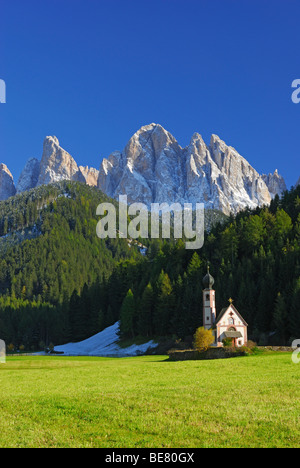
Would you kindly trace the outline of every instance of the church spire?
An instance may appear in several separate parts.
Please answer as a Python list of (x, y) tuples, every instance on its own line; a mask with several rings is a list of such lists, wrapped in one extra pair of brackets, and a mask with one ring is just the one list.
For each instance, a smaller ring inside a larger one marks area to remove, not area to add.
[(216, 315), (215, 296), (215, 292), (213, 288), (214, 283), (214, 279), (210, 273), (209, 264), (207, 267), (207, 273), (203, 280), (204, 289), (203, 292), (203, 325), (205, 329), (213, 329), (215, 323)]
[(205, 288), (206, 289), (212, 289), (215, 280), (214, 279), (210, 273), (210, 268), (208, 263), (207, 268), (207, 273), (205, 277), (203, 279), (203, 284)]

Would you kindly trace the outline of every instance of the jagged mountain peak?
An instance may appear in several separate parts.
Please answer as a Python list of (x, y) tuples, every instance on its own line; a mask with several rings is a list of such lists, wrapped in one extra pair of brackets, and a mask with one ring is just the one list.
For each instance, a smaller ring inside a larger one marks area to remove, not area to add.
[(27, 162), (23, 170), (22, 171), (18, 181), (17, 188), (17, 192), (19, 193), (30, 189), (36, 186), (37, 184), (38, 179), (39, 175), (40, 161), (36, 158), (30, 158)]
[(1, 163), (0, 166), (0, 200), (4, 200), (10, 197), (15, 195), (16, 191), (12, 174), (11, 173), (7, 166), (3, 163)]
[(216, 134), (212, 134), (211, 137), (210, 141), (210, 145), (213, 146), (214, 143), (219, 142), (223, 144), (225, 144), (223, 140)]
[(20, 176), (17, 187), (17, 191), (20, 192), (42, 185), (48, 184), (65, 180), (72, 180), (82, 182), (95, 187), (97, 184), (99, 172), (97, 169), (86, 166), (78, 166), (74, 158), (65, 150), (61, 147), (58, 138), (55, 136), (46, 136), (43, 143), (43, 150), (41, 160), (34, 158), (30, 158), (27, 162)]
[(198, 141), (199, 140), (204, 142), (203, 137), (202, 139), (202, 135), (197, 132), (194, 132), (191, 138), (190, 142)]
[(262, 178), (266, 184), (269, 190), (271, 197), (273, 198), (278, 194), (280, 194), (284, 192), (287, 188), (283, 177), (278, 173), (278, 169), (275, 169), (274, 173), (264, 174), (263, 173)]
[(126, 146), (125, 151), (130, 152), (132, 148), (140, 149), (141, 148), (146, 148), (146, 150), (152, 146), (155, 151), (161, 151), (162, 148), (173, 144), (179, 147), (178, 143), (172, 134), (166, 130), (159, 124), (152, 123), (148, 125), (141, 127), (130, 139)]
[(74, 175), (78, 173), (79, 169), (77, 163), (69, 153), (59, 146), (58, 138), (54, 136), (49, 136), (44, 139), (42, 159), (40, 165), (40, 170), (37, 185), (42, 185), (66, 179), (73, 180)]
[(149, 132), (153, 132), (155, 131), (159, 133), (164, 133), (169, 134), (169, 133), (162, 125), (155, 123), (151, 123), (141, 127), (141, 128), (137, 130), (133, 136), (138, 135)]
[[(207, 208), (219, 209), (225, 213), (236, 212), (248, 206), (253, 208), (259, 205), (269, 204), (273, 195), (269, 191), (266, 181), (257, 172), (233, 147), (229, 146), (216, 134), (212, 134), (209, 145), (206, 145), (199, 133), (194, 133), (189, 144), (186, 148), (182, 148), (174, 137), (160, 125), (153, 123), (140, 128), (132, 137), (122, 152), (115, 152), (102, 162), (99, 174), (98, 187), (108, 195), (115, 198), (120, 194), (127, 194), (129, 202), (139, 201), (149, 205), (154, 202), (165, 202), (169, 203), (178, 202), (204, 202)], [(272, 191), (281, 190), (281, 186), (273, 184)]]
[(59, 141), (57, 137), (55, 136), (46, 136), (44, 140), (44, 145), (47, 144), (52, 143), (58, 146), (59, 146)]
[(1, 172), (5, 172), (6, 173), (12, 177), (13, 177), (11, 173), (6, 164), (2, 163), (0, 165), (0, 170)]
[(218, 135), (212, 133), (209, 146), (212, 150), (213, 151), (219, 151), (225, 153), (226, 149), (231, 149), (235, 151), (232, 147), (227, 145)]

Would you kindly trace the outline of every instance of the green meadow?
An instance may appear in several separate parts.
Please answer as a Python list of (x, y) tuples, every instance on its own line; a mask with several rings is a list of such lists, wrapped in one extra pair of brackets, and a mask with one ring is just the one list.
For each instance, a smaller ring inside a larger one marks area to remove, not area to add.
[(166, 356), (148, 356), (129, 358), (108, 358), (45, 356), (30, 356), (8, 357), (6, 363), (0, 365), (0, 447), (54, 447), (151, 448), (242, 447), (300, 447), (300, 366), (292, 362), (290, 353), (267, 353), (260, 355), (221, 360), (203, 361), (169, 362)]

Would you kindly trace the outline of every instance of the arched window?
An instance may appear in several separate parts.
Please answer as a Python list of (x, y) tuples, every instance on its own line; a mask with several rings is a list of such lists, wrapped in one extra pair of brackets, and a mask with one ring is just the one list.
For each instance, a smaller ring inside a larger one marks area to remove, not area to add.
[(234, 325), (234, 320), (231, 316), (228, 321), (228, 322), (230, 325)]

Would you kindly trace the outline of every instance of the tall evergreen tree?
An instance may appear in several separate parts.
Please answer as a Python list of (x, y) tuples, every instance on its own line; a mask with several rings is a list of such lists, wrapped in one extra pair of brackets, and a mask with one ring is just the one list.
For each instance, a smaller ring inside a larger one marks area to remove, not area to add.
[(120, 330), (121, 336), (126, 337), (130, 336), (133, 338), (135, 335), (134, 331), (135, 309), (135, 303), (134, 296), (130, 288), (124, 299), (121, 307), (120, 316)]
[(153, 288), (149, 282), (142, 295), (138, 310), (138, 314), (137, 333), (144, 336), (148, 336), (152, 335), (152, 326), (154, 307), (154, 295)]
[(170, 279), (167, 273), (162, 270), (159, 276), (157, 283), (157, 299), (154, 316), (154, 330), (155, 334), (160, 335), (165, 335), (169, 333), (169, 328), (170, 320), (174, 313), (175, 299), (173, 295), (173, 291)]
[(273, 317), (273, 323), (276, 328), (278, 333), (281, 338), (282, 342), (281, 344), (285, 344), (286, 343), (288, 327), (288, 315), (285, 301), (283, 295), (280, 293), (278, 293), (275, 305)]

